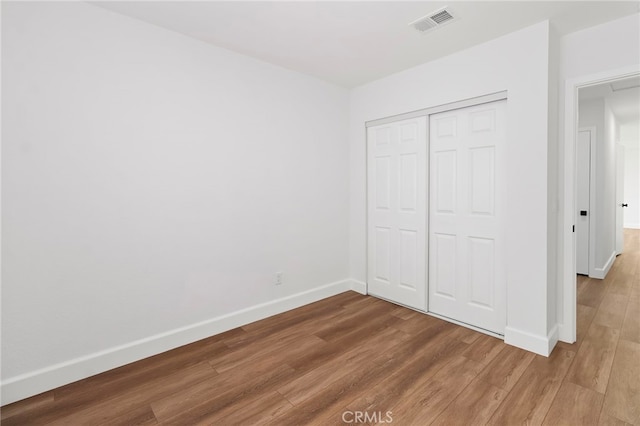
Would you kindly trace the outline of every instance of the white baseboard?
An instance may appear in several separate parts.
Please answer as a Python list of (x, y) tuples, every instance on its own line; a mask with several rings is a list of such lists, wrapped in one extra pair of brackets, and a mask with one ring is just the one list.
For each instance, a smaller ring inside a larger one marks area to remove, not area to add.
[(364, 282), (356, 280), (350, 280), (351, 286), (351, 290), (352, 290), (361, 294), (366, 295), (367, 295), (367, 284)]
[(538, 335), (507, 326), (505, 330), (504, 342), (513, 346), (515, 346), (546, 357), (550, 355), (558, 340), (558, 329), (556, 325), (547, 336)]
[(614, 262), (616, 257), (616, 253), (615, 250), (614, 250), (605, 264), (602, 268), (594, 268), (593, 272), (589, 276), (592, 278), (600, 279), (604, 279), (608, 273), (612, 266)]
[(640, 223), (625, 223), (623, 226), (623, 228), (636, 229), (640, 229)]
[(551, 353), (555, 347), (559, 340), (559, 328), (556, 324), (549, 333), (547, 337), (548, 345), (548, 354), (552, 354)]
[(558, 340), (567, 343), (571, 344), (575, 343), (575, 330), (570, 330), (567, 326), (566, 324), (559, 324), (558, 327)]
[[(351, 290), (362, 292), (362, 283), (351, 280), (344, 280), (325, 285), (314, 289), (251, 307), (204, 321), (95, 353), (7, 379), (0, 384), (1, 405), (5, 405), (94, 375), (121, 366), (227, 331), (235, 328)], [(366, 284), (363, 291), (366, 293)]]

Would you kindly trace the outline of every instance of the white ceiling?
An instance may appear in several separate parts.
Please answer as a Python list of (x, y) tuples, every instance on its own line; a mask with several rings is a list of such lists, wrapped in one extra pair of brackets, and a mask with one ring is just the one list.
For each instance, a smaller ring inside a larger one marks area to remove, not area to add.
[(614, 91), (611, 83), (605, 83), (579, 89), (579, 101), (592, 99), (603, 98), (607, 99), (609, 105), (619, 124), (622, 125), (630, 125), (640, 123), (640, 76), (615, 81), (614, 86), (627, 87), (626, 89)]
[[(550, 20), (562, 35), (638, 12), (638, 1), (498, 2), (470, 1), (312, 1), (284, 2), (262, 1), (255, 2), (231, 1), (103, 1), (91, 3), (184, 34), (194, 38), (346, 87), (353, 87), (481, 43), (546, 19)], [(447, 4), (460, 19), (427, 34), (421, 34), (406, 25)]]

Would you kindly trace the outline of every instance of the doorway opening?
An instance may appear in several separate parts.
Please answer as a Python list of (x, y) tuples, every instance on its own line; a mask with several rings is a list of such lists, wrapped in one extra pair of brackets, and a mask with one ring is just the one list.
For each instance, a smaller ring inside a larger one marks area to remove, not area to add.
[[(624, 249), (624, 225), (631, 226), (634, 213), (625, 211), (631, 204), (640, 204), (640, 200), (629, 203), (627, 192), (633, 191), (633, 183), (625, 192), (624, 187), (625, 173), (629, 176), (638, 175), (637, 163), (628, 161), (634, 150), (628, 150), (625, 144), (638, 144), (638, 128), (640, 124), (640, 66), (626, 68), (578, 78), (567, 81), (565, 99), (564, 194), (565, 204), (563, 218), (563, 283), (559, 297), (562, 301), (561, 324), (559, 331), (560, 340), (571, 343), (576, 341), (578, 286), (581, 292), (592, 280), (605, 279), (616, 258)], [(637, 169), (623, 171), (628, 164)], [(585, 275), (577, 279), (577, 273)], [(587, 231), (587, 236), (578, 234)]]

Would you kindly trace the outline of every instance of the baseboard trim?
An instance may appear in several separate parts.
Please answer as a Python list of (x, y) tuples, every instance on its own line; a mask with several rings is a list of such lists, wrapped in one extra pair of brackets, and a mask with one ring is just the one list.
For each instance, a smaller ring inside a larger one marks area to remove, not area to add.
[[(245, 309), (156, 335), (126, 344), (50, 366), (42, 369), (10, 378), (0, 383), (1, 405), (6, 405), (73, 382), (197, 341), (232, 329), (351, 290), (362, 292), (362, 283), (352, 280), (343, 280), (279, 299), (250, 307)], [(366, 284), (364, 290), (366, 295)]]
[(593, 274), (590, 275), (590, 277), (600, 279), (604, 279), (608, 273), (612, 266), (615, 260), (616, 256), (616, 251), (614, 250), (607, 261), (603, 267), (604, 268), (594, 268)]
[(508, 344), (547, 357), (550, 355), (558, 340), (558, 330), (557, 326), (554, 326), (547, 336), (538, 335), (511, 327), (507, 326), (505, 329), (505, 334), (504, 341)]
[(365, 295), (369, 294), (367, 292), (367, 284), (364, 282), (356, 280), (350, 280), (351, 286), (351, 290), (352, 290), (361, 294)]
[(634, 229), (640, 229), (640, 223), (628, 223), (623, 225), (623, 228)]
[(559, 324), (557, 328), (558, 330), (558, 341), (561, 341), (566, 343), (571, 344), (575, 343), (575, 331), (569, 330), (566, 324)]
[(559, 340), (559, 333), (560, 331), (558, 325), (555, 325), (549, 333), (547, 337), (548, 345), (548, 354), (551, 354), (552, 352)]

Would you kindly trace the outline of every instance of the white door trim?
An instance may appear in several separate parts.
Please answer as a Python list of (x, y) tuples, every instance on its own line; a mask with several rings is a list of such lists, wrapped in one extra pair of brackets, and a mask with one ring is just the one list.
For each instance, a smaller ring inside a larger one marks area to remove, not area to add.
[(466, 99), (458, 101), (430, 107), (414, 111), (395, 115), (365, 122), (365, 127), (376, 126), (422, 116), (427, 116), (438, 113), (452, 110), (464, 108), (507, 99), (507, 90), (494, 93)]
[(586, 129), (590, 131), (590, 153), (589, 187), (590, 191), (589, 196), (589, 213), (590, 217), (589, 222), (589, 277), (594, 277), (596, 273), (596, 259), (595, 255), (596, 251), (596, 226), (598, 219), (597, 211), (596, 207), (597, 203), (596, 179), (597, 157), (597, 144), (598, 134), (596, 126), (591, 126), (586, 128)]
[(563, 206), (562, 245), (561, 256), (563, 268), (562, 283), (559, 287), (560, 291), (558, 295), (562, 301), (561, 321), (559, 325), (559, 339), (564, 342), (573, 343), (576, 339), (576, 287), (575, 238), (573, 227), (575, 223), (576, 189), (576, 141), (578, 125), (577, 117), (578, 97), (578, 88), (585, 87), (640, 74), (640, 65), (634, 65), (618, 69), (567, 79), (565, 83), (564, 140), (564, 156), (563, 163), (564, 167), (563, 186), (564, 191)]
[(622, 254), (624, 249), (624, 211), (622, 205), (624, 202), (624, 168), (625, 146), (618, 141), (615, 142), (616, 158), (616, 163), (615, 167), (616, 171), (616, 199), (615, 222), (615, 234), (616, 256)]

